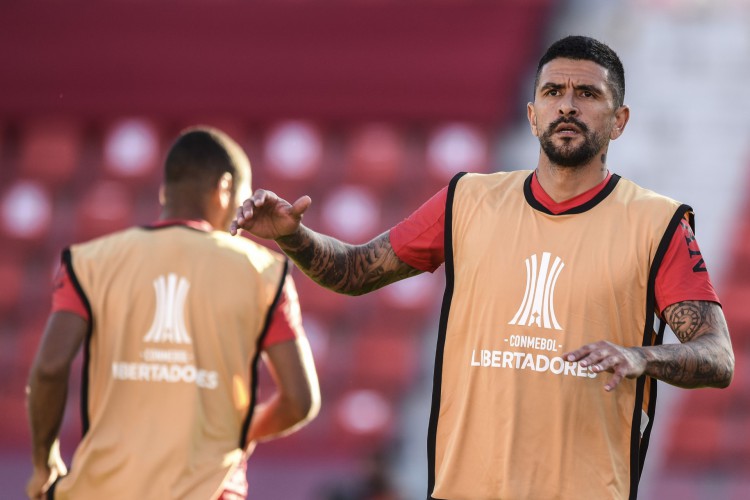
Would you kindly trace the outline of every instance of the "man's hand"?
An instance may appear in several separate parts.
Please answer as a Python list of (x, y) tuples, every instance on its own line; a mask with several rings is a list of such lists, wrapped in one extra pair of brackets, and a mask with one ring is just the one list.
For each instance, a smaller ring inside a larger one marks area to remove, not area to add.
[(231, 223), (230, 232), (234, 236), (242, 229), (246, 230), (255, 236), (266, 239), (277, 239), (294, 233), (299, 228), (303, 214), (311, 204), (310, 196), (303, 196), (292, 204), (283, 199), (278, 197), (274, 192), (262, 190), (258, 190), (238, 208), (235, 220)]
[(580, 366), (589, 367), (593, 373), (608, 372), (614, 374), (604, 387), (606, 391), (611, 391), (617, 387), (623, 378), (637, 378), (645, 372), (647, 364), (646, 357), (639, 347), (627, 348), (605, 341), (600, 341), (595, 343), (588, 344), (574, 351), (567, 353), (563, 356), (566, 361), (578, 362)]
[(43, 500), (46, 496), (47, 492), (51, 486), (58, 478), (67, 474), (67, 468), (59, 453), (58, 443), (57, 441), (50, 456), (49, 463), (42, 466), (35, 466), (31, 477), (27, 483), (26, 489), (26, 493), (29, 499), (36, 500)]

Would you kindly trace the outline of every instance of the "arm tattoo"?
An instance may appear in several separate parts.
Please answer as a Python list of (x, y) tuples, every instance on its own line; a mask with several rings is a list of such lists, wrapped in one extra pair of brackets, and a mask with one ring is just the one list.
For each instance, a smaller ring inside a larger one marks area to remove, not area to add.
[(726, 387), (732, 379), (734, 368), (734, 357), (729, 334), (721, 307), (716, 303), (704, 301), (685, 301), (667, 307), (664, 312), (664, 317), (681, 343), (646, 348), (648, 362), (647, 373), (656, 378), (677, 386), (688, 388), (703, 387)]
[(682, 343), (686, 342), (692, 339), (700, 327), (704, 324), (711, 313), (710, 302), (687, 301), (675, 304), (669, 307), (665, 311), (665, 318), (675, 334)]
[(408, 277), (414, 276), (423, 272), (404, 263), (397, 257), (390, 244), (388, 232), (384, 233), (365, 244), (359, 245), (346, 244), (334, 238), (316, 233), (302, 226), (298, 232), (276, 240), (280, 247), (295, 263), (302, 271), (319, 284), (334, 291), (350, 295), (361, 295)]

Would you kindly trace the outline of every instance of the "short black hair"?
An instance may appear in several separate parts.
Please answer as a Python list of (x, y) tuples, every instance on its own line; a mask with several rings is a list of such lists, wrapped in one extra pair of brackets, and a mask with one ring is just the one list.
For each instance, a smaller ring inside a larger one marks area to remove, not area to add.
[(568, 36), (557, 41), (550, 46), (540, 60), (537, 67), (534, 85), (534, 94), (538, 88), (540, 74), (543, 66), (554, 59), (563, 58), (577, 60), (586, 60), (591, 61), (606, 69), (608, 76), (608, 82), (612, 91), (616, 107), (623, 106), (625, 91), (625, 81), (624, 68), (620, 59), (613, 49), (601, 42), (586, 36)]
[(214, 187), (224, 173), (228, 172), (235, 181), (235, 187), (241, 181), (249, 178), (250, 172), (249, 164), (247, 157), (238, 144), (225, 133), (212, 127), (200, 126), (187, 129), (183, 131), (168, 151), (164, 166), (164, 181), (166, 186), (186, 183), (191, 183), (207, 191)]

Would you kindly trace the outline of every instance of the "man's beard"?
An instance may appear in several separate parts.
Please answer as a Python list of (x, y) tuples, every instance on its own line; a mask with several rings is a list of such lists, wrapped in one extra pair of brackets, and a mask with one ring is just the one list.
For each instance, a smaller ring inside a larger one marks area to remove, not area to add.
[[(552, 123), (540, 137), (539, 141), (542, 149), (553, 164), (563, 167), (579, 167), (589, 162), (606, 144), (606, 139), (595, 132), (590, 132), (588, 127), (583, 123), (573, 118), (568, 118), (562, 117)], [(584, 141), (581, 145), (576, 147), (571, 145), (569, 140), (563, 140), (564, 144), (559, 147), (554, 145), (552, 138), (556, 128), (563, 123), (570, 123), (575, 125), (583, 136)]]

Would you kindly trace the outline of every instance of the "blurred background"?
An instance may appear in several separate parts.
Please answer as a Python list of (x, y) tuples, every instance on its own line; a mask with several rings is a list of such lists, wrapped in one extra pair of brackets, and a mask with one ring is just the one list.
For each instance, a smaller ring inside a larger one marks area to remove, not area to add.
[[(51, 281), (62, 247), (131, 225), (149, 223), (158, 216), (157, 193), (164, 153), (181, 129), (197, 123), (221, 127), (246, 148), (254, 169), (254, 187), (269, 187), (288, 199), (309, 193), (314, 203), (304, 220), (309, 226), (351, 242), (365, 242), (407, 216), (460, 170), (484, 172), (535, 168), (538, 148), (525, 119), (537, 60), (550, 42), (569, 34), (587, 34), (610, 44), (624, 61), (632, 117), (624, 136), (610, 146), (609, 169), (693, 206), (696, 211), (698, 241), (725, 308), (737, 356), (736, 379), (728, 390), (681, 391), (661, 384), (659, 406), (641, 490), (642, 499), (747, 498), (750, 487), (750, 340), (750, 91), (750, 3), (745, 0), (559, 0), (221, 0), (46, 0), (28, 1), (1, 0), (0, 5), (0, 498), (21, 498), (30, 469), (28, 428), (24, 408), (24, 384), (50, 305)], [(314, 423), (291, 437), (259, 446), (249, 463), (250, 498), (293, 500), (386, 500), (424, 498), (426, 490), (426, 437), (435, 343), (443, 280), (442, 268), (360, 298), (337, 296), (294, 271), (322, 385), (323, 409)], [(80, 435), (78, 408), (79, 361), (62, 434), (63, 454), (69, 458)], [(260, 398), (271, 389), (264, 374)]]

